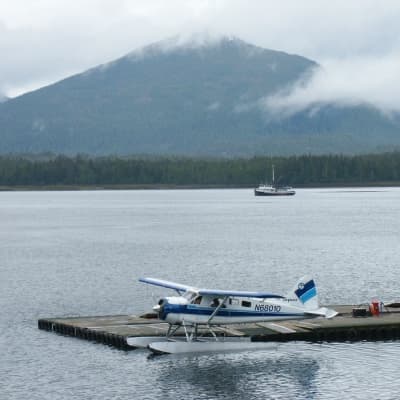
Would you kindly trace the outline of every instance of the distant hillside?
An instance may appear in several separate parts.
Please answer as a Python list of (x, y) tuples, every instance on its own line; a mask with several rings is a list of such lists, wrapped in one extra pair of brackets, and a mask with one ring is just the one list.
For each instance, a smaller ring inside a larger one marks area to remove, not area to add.
[(52, 152), (70, 154), (79, 153), (98, 154), (172, 154), (228, 156), (247, 156), (257, 154), (286, 154), (340, 152), (351, 153), (380, 150), (400, 144), (398, 120), (385, 118), (377, 111), (366, 107), (338, 108), (331, 105), (322, 106), (318, 113), (303, 112), (286, 119), (270, 118), (256, 105), (259, 99), (291, 85), (302, 77), (306, 77), (317, 64), (303, 57), (260, 48), (236, 39), (225, 38), (206, 45), (176, 45), (168, 41), (149, 46), (110, 63), (97, 67), (54, 84), (0, 104), (0, 153)]

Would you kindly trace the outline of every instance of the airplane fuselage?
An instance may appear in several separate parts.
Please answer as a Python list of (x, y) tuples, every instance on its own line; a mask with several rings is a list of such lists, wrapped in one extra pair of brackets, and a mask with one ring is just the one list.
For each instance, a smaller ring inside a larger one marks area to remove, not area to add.
[[(304, 307), (301, 307), (296, 299), (274, 299), (242, 298), (228, 297), (224, 299), (212, 297), (203, 296), (195, 300), (185, 299), (181, 297), (165, 297), (160, 312), (160, 318), (173, 325), (184, 322), (190, 324), (208, 324), (212, 325), (227, 324), (233, 324), (247, 322), (256, 322), (295, 319), (306, 317)], [(223, 301), (223, 305), (216, 309)]]

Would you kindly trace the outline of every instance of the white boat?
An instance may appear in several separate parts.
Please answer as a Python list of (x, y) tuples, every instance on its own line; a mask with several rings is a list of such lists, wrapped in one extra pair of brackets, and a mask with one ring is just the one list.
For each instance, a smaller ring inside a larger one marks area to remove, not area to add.
[(272, 165), (272, 184), (260, 184), (258, 187), (254, 189), (254, 192), (255, 196), (284, 196), (295, 195), (295, 191), (292, 187), (288, 186), (277, 185), (275, 184), (274, 169), (274, 165)]
[(286, 186), (282, 186), (268, 185), (262, 184), (254, 190), (255, 196), (284, 196), (295, 195), (295, 191), (292, 187)]

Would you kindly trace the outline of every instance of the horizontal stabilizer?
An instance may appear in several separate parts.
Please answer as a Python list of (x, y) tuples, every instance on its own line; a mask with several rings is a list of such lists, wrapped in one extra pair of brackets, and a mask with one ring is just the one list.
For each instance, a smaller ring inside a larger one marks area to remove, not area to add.
[(335, 311), (336, 310), (325, 308), (327, 307), (322, 307), (315, 310), (308, 310), (304, 313), (317, 316), (322, 316), (328, 319), (335, 317), (339, 313)]

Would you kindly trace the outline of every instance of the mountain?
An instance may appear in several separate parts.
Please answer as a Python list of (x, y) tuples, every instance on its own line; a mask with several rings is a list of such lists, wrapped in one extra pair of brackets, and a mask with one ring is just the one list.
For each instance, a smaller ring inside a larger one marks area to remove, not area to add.
[(234, 38), (223, 38), (217, 41), (198, 44), (180, 44), (173, 40), (160, 42), (131, 53), (117, 60), (0, 104), (0, 153), (52, 152), (70, 154), (78, 153), (97, 154), (169, 154), (225, 156), (248, 156), (256, 154), (291, 154), (298, 153), (357, 152), (382, 150), (400, 144), (398, 120), (387, 118), (371, 107), (341, 107), (325, 104), (315, 114), (308, 110), (284, 118), (268, 115), (259, 105), (260, 99), (289, 87), (300, 79), (306, 80), (318, 64), (303, 57), (260, 48)]

